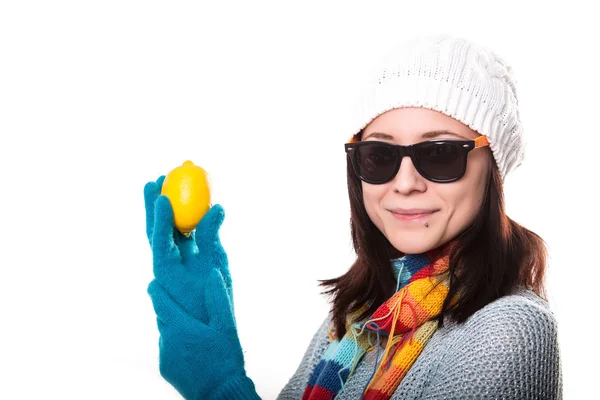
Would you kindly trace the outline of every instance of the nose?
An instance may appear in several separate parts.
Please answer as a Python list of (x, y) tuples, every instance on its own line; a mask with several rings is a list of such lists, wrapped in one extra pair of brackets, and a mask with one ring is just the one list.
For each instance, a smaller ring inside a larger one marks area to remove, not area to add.
[(400, 168), (393, 181), (393, 187), (396, 192), (407, 195), (414, 191), (422, 192), (426, 190), (427, 184), (424, 179), (416, 169), (411, 158), (407, 154), (401, 161)]

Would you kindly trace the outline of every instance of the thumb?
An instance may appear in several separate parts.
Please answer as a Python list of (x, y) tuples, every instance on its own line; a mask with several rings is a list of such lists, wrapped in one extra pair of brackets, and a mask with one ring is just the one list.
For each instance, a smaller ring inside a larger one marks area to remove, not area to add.
[(155, 278), (148, 286), (147, 291), (151, 298), (153, 307), (155, 311), (159, 327), (165, 327), (162, 329), (174, 329), (178, 331), (201, 333), (205, 329), (204, 325), (186, 312), (177, 304), (169, 294)]
[(237, 337), (235, 318), (233, 312), (233, 305), (227, 291), (223, 277), (219, 269), (213, 268), (208, 275), (206, 282), (205, 291), (206, 307), (210, 326), (224, 333), (235, 335)]

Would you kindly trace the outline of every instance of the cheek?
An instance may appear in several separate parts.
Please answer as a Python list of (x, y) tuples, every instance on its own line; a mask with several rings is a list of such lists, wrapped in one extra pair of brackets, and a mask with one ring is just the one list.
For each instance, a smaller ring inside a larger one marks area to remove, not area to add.
[(490, 155), (483, 152), (477, 154), (473, 154), (468, 163), (467, 171), (463, 179), (461, 179), (455, 187), (450, 187), (454, 201), (458, 208), (465, 209), (464, 213), (477, 214), (481, 205), (484, 195), (487, 181), (491, 166), (490, 159)]
[(443, 196), (450, 207), (452, 211), (452, 215), (450, 223), (450, 228), (462, 231), (474, 221), (480, 210), (483, 198), (485, 187), (485, 180), (477, 179), (463, 182), (463, 184), (455, 186), (449, 186)]
[(380, 205), (386, 191), (385, 187), (383, 187), (387, 185), (372, 185), (362, 182), (363, 202), (367, 213), (370, 218), (377, 227), (381, 229)]

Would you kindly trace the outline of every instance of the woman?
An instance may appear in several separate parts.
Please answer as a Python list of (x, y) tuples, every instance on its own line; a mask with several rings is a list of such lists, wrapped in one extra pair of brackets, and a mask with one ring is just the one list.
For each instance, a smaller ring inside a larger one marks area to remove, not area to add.
[[(344, 276), (321, 282), (332, 299), (331, 312), (313, 338), (297, 370), (280, 394), (278, 399), (562, 399), (562, 379), (556, 322), (545, 298), (544, 281), (546, 251), (542, 238), (508, 218), (504, 212), (502, 184), (507, 174), (522, 163), (524, 144), (510, 66), (488, 49), (461, 38), (440, 35), (417, 38), (403, 44), (385, 64), (381, 74), (366, 94), (353, 137), (345, 146), (348, 157), (348, 185), (351, 209), (351, 231), (357, 259)], [(243, 357), (235, 325), (231, 284), (226, 255), (217, 237), (224, 210), (215, 204), (198, 226), (194, 237), (186, 238), (173, 230), (173, 217), (169, 201), (159, 193), (161, 180), (145, 185), (148, 236), (153, 250), (155, 278), (148, 288), (156, 312), (160, 334), (160, 370), (165, 379), (189, 399), (258, 399), (253, 383), (245, 374)]]

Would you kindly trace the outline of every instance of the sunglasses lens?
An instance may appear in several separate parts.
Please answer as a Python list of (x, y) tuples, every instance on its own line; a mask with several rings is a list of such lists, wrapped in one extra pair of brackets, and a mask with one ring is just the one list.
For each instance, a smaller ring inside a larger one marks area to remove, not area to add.
[(418, 161), (418, 169), (429, 178), (436, 181), (450, 181), (455, 180), (464, 174), (466, 166), (466, 152), (462, 149), (460, 144), (444, 142), (433, 142), (429, 143), (425, 143), (415, 148), (415, 157)]
[(365, 181), (373, 183), (384, 183), (392, 179), (396, 171), (398, 159), (398, 155), (395, 149), (392, 147), (380, 144), (363, 142), (364, 144), (356, 147), (355, 161), (355, 165), (358, 175)]

